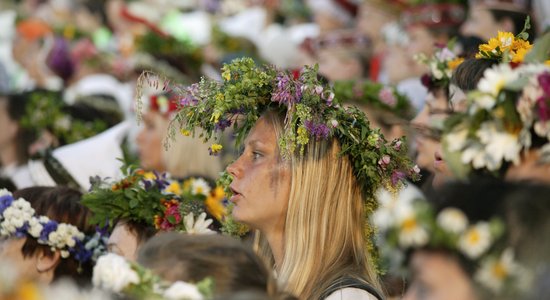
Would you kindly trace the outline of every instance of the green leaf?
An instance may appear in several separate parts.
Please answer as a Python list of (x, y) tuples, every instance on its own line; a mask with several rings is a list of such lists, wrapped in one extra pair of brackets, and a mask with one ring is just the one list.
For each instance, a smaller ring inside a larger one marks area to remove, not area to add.
[(171, 215), (168, 215), (170, 216), (166, 216), (168, 217), (166, 218), (170, 224), (175, 225), (177, 222), (175, 216)]

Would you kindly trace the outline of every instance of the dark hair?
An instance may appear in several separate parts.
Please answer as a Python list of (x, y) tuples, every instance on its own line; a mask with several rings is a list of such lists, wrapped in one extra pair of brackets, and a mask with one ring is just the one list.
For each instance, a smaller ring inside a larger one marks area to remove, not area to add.
[[(498, 22), (502, 21), (507, 18), (511, 20), (514, 26), (514, 30), (513, 34), (515, 35), (521, 32), (524, 27), (525, 21), (529, 15), (525, 13), (507, 10), (489, 9), (489, 11), (495, 20)], [(536, 22), (533, 22), (533, 18), (531, 18), (531, 28), (525, 31), (529, 34), (529, 41), (532, 42), (535, 40), (536, 34)]]
[(36, 134), (34, 130), (22, 127), (20, 121), (26, 113), (26, 107), (30, 100), (30, 92), (4, 95), (0, 95), (0, 101), (5, 101), (7, 113), (11, 120), (19, 124), (15, 140), (17, 155), (17, 164), (25, 164), (29, 158), (29, 147), (36, 139)]
[(143, 222), (141, 222), (125, 219), (121, 219), (116, 222), (118, 226), (119, 225), (125, 225), (131, 233), (135, 235), (136, 239), (137, 245), (139, 245), (146, 242), (155, 235), (158, 231), (152, 226)]
[[(82, 232), (87, 235), (92, 235), (95, 231), (94, 226), (87, 224), (91, 213), (85, 206), (80, 203), (80, 199), (82, 195), (79, 191), (66, 187), (32, 187), (19, 190), (13, 193), (14, 198), (23, 198), (29, 202), (31, 206), (35, 211), (36, 215), (43, 215), (57, 222), (71, 224), (75, 226)], [(80, 263), (70, 255), (68, 258), (62, 258), (56, 267), (54, 272), (53, 281), (66, 277), (72, 278), (75, 282), (81, 286), (89, 285), (91, 280), (93, 268), (93, 263), (91, 260), (85, 263)], [(54, 255), (49, 246), (39, 244), (35, 238), (28, 238), (25, 242), (22, 248), (23, 257), (28, 257), (36, 254), (40, 251), (49, 256)]]
[(465, 92), (470, 91), (476, 88), (478, 83), (483, 76), (485, 70), (489, 69), (494, 65), (498, 63), (497, 61), (485, 59), (479, 59), (471, 58), (467, 59), (458, 66), (453, 75), (451, 79), (451, 83), (455, 85)]
[(269, 272), (265, 265), (254, 252), (239, 241), (229, 237), (220, 235), (184, 235), (177, 233), (163, 233), (150, 239), (140, 250), (138, 256), (138, 262), (156, 272), (166, 280), (173, 281), (180, 280), (190, 282), (197, 282), (209, 277), (213, 278), (215, 285), (215, 296), (245, 291), (254, 291), (269, 292), (272, 288)]

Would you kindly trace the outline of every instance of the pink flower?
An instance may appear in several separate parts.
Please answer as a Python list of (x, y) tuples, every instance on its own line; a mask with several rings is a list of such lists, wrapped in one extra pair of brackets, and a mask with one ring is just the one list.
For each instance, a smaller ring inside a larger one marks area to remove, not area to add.
[(391, 107), (393, 107), (397, 104), (397, 100), (392, 91), (391, 88), (386, 87), (379, 91), (379, 96), (382, 102)]
[(389, 155), (384, 155), (378, 162), (378, 164), (382, 166), (384, 168), (390, 163), (390, 159), (391, 160)]

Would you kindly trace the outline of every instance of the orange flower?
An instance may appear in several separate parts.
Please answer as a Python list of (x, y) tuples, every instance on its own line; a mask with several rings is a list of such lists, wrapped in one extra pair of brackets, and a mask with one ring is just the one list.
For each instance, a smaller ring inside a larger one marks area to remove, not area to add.
[(458, 57), (448, 62), (448, 67), (452, 70), (456, 69), (464, 60), (464, 58)]

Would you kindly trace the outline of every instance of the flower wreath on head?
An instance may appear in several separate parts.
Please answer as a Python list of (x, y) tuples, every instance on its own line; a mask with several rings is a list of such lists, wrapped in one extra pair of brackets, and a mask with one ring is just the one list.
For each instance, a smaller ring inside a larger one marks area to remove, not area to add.
[(423, 75), (421, 79), (422, 84), (429, 90), (436, 88), (448, 89), (454, 71), (464, 60), (464, 58), (460, 57), (453, 51), (455, 47), (455, 41), (454, 39), (444, 46), (436, 46), (436, 52), (429, 58), (422, 54), (415, 55), (415, 59), (419, 62), (429, 67), (429, 72)]
[[(181, 133), (189, 135), (197, 128), (201, 128), (204, 140), (217, 139), (219, 134), (228, 127), (232, 127), (235, 137), (235, 145), (239, 147), (260, 116), (269, 109), (277, 109), (286, 114), (284, 130), (278, 142), (283, 159), (303, 155), (305, 148), (311, 140), (335, 138), (339, 141), (341, 148), (341, 155), (348, 155), (353, 168), (353, 173), (366, 198), (367, 209), (372, 211), (376, 205), (374, 198), (375, 191), (383, 185), (392, 190), (400, 187), (405, 177), (419, 178), (418, 169), (413, 166), (407, 155), (407, 150), (402, 138), (387, 143), (379, 129), (372, 129), (364, 113), (355, 107), (342, 107), (332, 90), (321, 82), (317, 73), (317, 67), (305, 67), (298, 75), (269, 66), (257, 66), (251, 58), (240, 58), (222, 67), (222, 82), (203, 78), (199, 83), (185, 89), (181, 89), (180, 110), (177, 114), (169, 131), (169, 137)], [(232, 178), (226, 173), (222, 178), (223, 184), (227, 187)], [(210, 150), (214, 154), (222, 149), (215, 143)]]
[(436, 214), (432, 206), (424, 199), (396, 199), (392, 202), (382, 203), (373, 215), (373, 221), (378, 230), (378, 244), (383, 261), (387, 264), (388, 269), (397, 272), (402, 272), (411, 250), (433, 249), (447, 251), (465, 259), (466, 264), (473, 266), (473, 280), (492, 293), (498, 294), (507, 289), (514, 291), (520, 291), (528, 285), (530, 273), (523, 267), (515, 261), (513, 249), (504, 245), (505, 224), (498, 218), (472, 223), (460, 209), (453, 207), (447, 207)]
[(409, 100), (406, 96), (398, 92), (396, 88), (383, 85), (383, 84), (368, 80), (360, 81), (346, 80), (348, 81), (338, 81), (334, 82), (333, 87), (335, 97), (345, 102), (354, 102), (368, 105), (380, 110), (387, 111), (404, 120), (410, 120), (414, 116), (414, 112)]
[(25, 128), (31, 129), (38, 134), (43, 130), (50, 130), (56, 137), (60, 139), (66, 144), (71, 144), (90, 137), (94, 136), (108, 128), (107, 123), (103, 120), (84, 121), (71, 117), (65, 110), (67, 107), (61, 98), (62, 96), (59, 92), (41, 90), (30, 92), (30, 101), (26, 105), (25, 110), (25, 114), (21, 120), (21, 126)]
[(461, 178), (466, 177), (473, 169), (484, 170), (488, 171), (496, 176), (502, 176), (501, 171), (508, 164), (519, 164), (521, 152), (529, 150), (535, 145), (541, 145), (541, 157), (548, 162), (550, 157), (550, 66), (542, 63), (550, 58), (548, 52), (550, 45), (550, 34), (537, 41), (523, 64), (514, 67), (505, 62), (486, 70), (476, 89), (467, 94), (467, 111), (450, 117), (445, 123), (443, 142), (444, 155), (455, 175)]
[(94, 236), (87, 236), (79, 230), (76, 226), (69, 224), (56, 222), (45, 216), (39, 216), (35, 215), (35, 211), (31, 206), (29, 202), (22, 198), (15, 199), (11, 193), (4, 189), (0, 189), (0, 236), (8, 238), (11, 237), (19, 237), (17, 238), (30, 237), (36, 239), (39, 244), (45, 245), (50, 247), (51, 251), (60, 251), (61, 257), (64, 258), (71, 256), (77, 261), (82, 264), (91, 260), (96, 261), (98, 257), (106, 252), (106, 232), (102, 230), (97, 230)]
[(214, 220), (207, 218), (206, 210), (219, 221), (225, 216), (224, 195), (220, 188), (212, 189), (208, 183), (203, 178), (191, 178), (181, 183), (167, 178), (165, 174), (152, 173), (130, 166), (124, 166), (122, 170), (125, 177), (121, 180), (111, 183), (97, 178), (93, 180), (91, 191), (83, 196), (82, 203), (88, 207), (94, 214), (92, 222), (96, 224), (103, 224), (107, 221), (109, 226), (113, 226), (115, 221), (125, 219), (148, 225), (158, 230), (169, 231), (178, 231), (193, 234), (204, 234), (215, 233), (209, 228)]
[(150, 270), (139, 265), (128, 261), (124, 258), (113, 253), (109, 253), (99, 258), (98, 262), (94, 268), (92, 281), (94, 286), (115, 293), (120, 293), (131, 296), (134, 299), (192, 300), (211, 299), (213, 291), (214, 283), (211, 278), (206, 278), (195, 284), (179, 281), (173, 283), (169, 283), (164, 281)]

